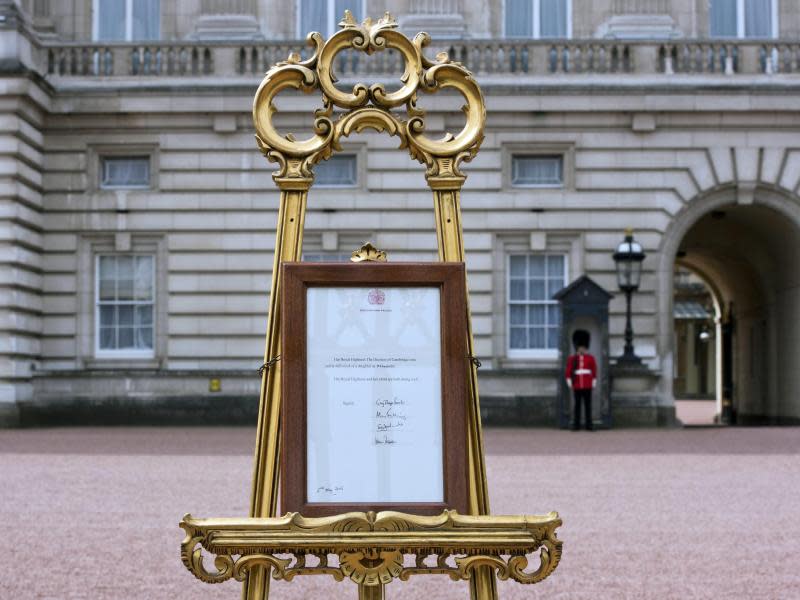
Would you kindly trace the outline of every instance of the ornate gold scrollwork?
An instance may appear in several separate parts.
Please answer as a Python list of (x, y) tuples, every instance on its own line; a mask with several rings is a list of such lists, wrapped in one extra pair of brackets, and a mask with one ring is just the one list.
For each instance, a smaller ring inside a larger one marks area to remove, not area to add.
[(386, 252), (375, 247), (370, 242), (366, 242), (357, 250), (353, 251), (350, 260), (352, 262), (387, 262), (387, 256)]
[[(258, 146), (268, 159), (279, 164), (275, 178), (310, 178), (314, 164), (331, 156), (333, 150), (339, 150), (341, 138), (368, 128), (399, 136), (401, 148), (407, 148), (412, 157), (427, 166), (428, 175), (463, 177), (458, 165), (473, 158), (483, 139), (485, 109), (481, 90), (468, 70), (442, 52), (432, 61), (424, 56), (423, 49), (430, 41), (428, 34), (418, 34), (412, 41), (397, 30), (397, 23), (388, 13), (375, 22), (368, 18), (359, 25), (347, 10), (340, 29), (325, 42), (318, 33), (309, 34), (306, 42), (314, 48), (312, 56), (303, 62), (296, 53), (269, 70), (259, 87), (254, 100), (253, 115)], [(388, 93), (383, 83), (356, 83), (349, 92), (336, 87), (337, 79), (333, 71), (337, 54), (348, 49), (361, 51), (367, 54), (393, 49), (402, 57), (405, 67), (400, 79), (401, 87)], [(315, 112), (314, 134), (306, 140), (296, 140), (292, 134), (281, 135), (272, 124), (276, 109), (273, 101), (277, 94), (288, 87), (308, 93), (320, 90), (324, 105)], [(466, 123), (457, 135), (447, 134), (436, 141), (425, 136), (425, 112), (417, 106), (418, 92), (433, 93), (446, 88), (454, 88), (464, 97)], [(406, 120), (391, 110), (405, 104)], [(333, 117), (334, 106), (347, 111), (334, 122)]]
[[(562, 544), (554, 531), (562, 524), (556, 513), (539, 516), (465, 516), (446, 509), (441, 515), (426, 517), (388, 511), (379, 513), (348, 513), (331, 517), (307, 518), (295, 513), (275, 518), (253, 519), (196, 519), (187, 514), (179, 525), (187, 532), (181, 547), (182, 561), (189, 571), (206, 583), (218, 583), (231, 579), (242, 581), (249, 569), (257, 565), (272, 567), (272, 578), (289, 580), (299, 575), (329, 575), (338, 581), (348, 578), (360, 585), (369, 586), (385, 585), (395, 579), (406, 580), (413, 575), (447, 574), (453, 580), (470, 580), (477, 567), (487, 566), (495, 570), (498, 577), (528, 584), (539, 582), (551, 574), (560, 561)], [(538, 552), (539, 566), (535, 571), (526, 574), (527, 556)], [(215, 572), (210, 572), (203, 566), (203, 549), (214, 555)], [(404, 566), (404, 557), (407, 553), (414, 556), (414, 566)], [(311, 566), (305, 561), (308, 555), (317, 556), (318, 564)], [(328, 555), (337, 556), (339, 566), (329, 566)], [(425, 562), (429, 556), (436, 556), (435, 566)], [(292, 558), (278, 557), (290, 553)]]

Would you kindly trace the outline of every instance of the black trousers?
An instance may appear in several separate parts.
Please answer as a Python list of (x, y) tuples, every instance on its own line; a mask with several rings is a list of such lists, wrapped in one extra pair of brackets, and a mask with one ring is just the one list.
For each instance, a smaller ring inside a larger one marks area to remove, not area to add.
[(579, 428), (580, 424), (581, 403), (583, 403), (585, 411), (585, 423), (587, 429), (592, 428), (592, 410), (591, 406), (592, 398), (592, 389), (573, 389), (574, 399), (574, 405), (573, 428)]

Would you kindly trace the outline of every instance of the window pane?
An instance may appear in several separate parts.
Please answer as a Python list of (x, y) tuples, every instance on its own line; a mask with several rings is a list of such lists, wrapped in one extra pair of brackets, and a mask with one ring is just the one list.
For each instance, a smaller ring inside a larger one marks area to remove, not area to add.
[(561, 255), (547, 255), (547, 269), (548, 277), (563, 280), (565, 256)]
[(540, 36), (543, 38), (563, 38), (567, 37), (567, 0), (540, 0)]
[(116, 256), (101, 256), (99, 259), (99, 264), (100, 278), (112, 280), (116, 278)]
[(153, 349), (153, 335), (152, 328), (148, 327), (143, 328), (138, 326), (135, 331), (136, 336), (135, 341), (135, 345), (137, 349)]
[(560, 322), (560, 306), (557, 304), (548, 304), (547, 307), (547, 319), (548, 325), (554, 326), (558, 326)]
[(510, 327), (510, 339), (509, 344), (510, 348), (515, 349), (525, 349), (527, 346), (527, 342), (526, 329), (522, 327)]
[(534, 255), (529, 257), (529, 275), (532, 277), (544, 277), (545, 273), (545, 257), (541, 255)]
[(529, 300), (548, 300), (551, 299), (547, 297), (545, 289), (545, 281), (541, 279), (533, 279), (529, 281)]
[(97, 0), (98, 18), (98, 24), (97, 39), (102, 41), (125, 40), (126, 34), (126, 25), (125, 21), (126, 13), (126, 0)]
[(507, 37), (520, 37), (529, 38), (533, 37), (533, 0), (505, 0), (505, 33)]
[(133, 0), (133, 19), (132, 30), (133, 40), (157, 40), (160, 36), (160, 0)]
[(118, 331), (118, 349), (130, 349), (134, 348), (133, 327), (120, 327)]
[(326, 161), (322, 161), (314, 167), (315, 181), (316, 185), (329, 186), (340, 186), (351, 187), (355, 186), (357, 182), (356, 165), (356, 155), (335, 155)]
[(111, 350), (116, 349), (116, 332), (115, 328), (111, 327), (101, 327), (99, 334), (99, 348)]
[(534, 325), (544, 325), (545, 321), (546, 307), (542, 305), (537, 305), (528, 307), (529, 313), (528, 317), (529, 319), (529, 324)]
[(113, 327), (116, 323), (116, 306), (99, 306), (100, 314), (100, 323), (101, 327)]
[(149, 256), (136, 256), (135, 263), (134, 298), (138, 300), (151, 300), (153, 296), (153, 292), (152, 288), (153, 282), (153, 257)]
[(538, 327), (534, 328), (532, 327), (528, 329), (529, 337), (529, 348), (536, 349), (541, 349), (545, 348), (545, 327)]
[(116, 297), (116, 257), (112, 256), (101, 256), (98, 263), (99, 267), (98, 271), (99, 285), (99, 300), (114, 300)]
[(563, 283), (563, 278), (557, 279), (548, 279), (547, 300), (553, 300), (553, 296), (558, 292), (565, 287)]
[(152, 316), (152, 306), (148, 305), (146, 306), (136, 306), (134, 316), (134, 324), (138, 326), (149, 326), (153, 323)]
[(772, 11), (771, 0), (745, 0), (745, 37), (766, 38), (772, 36)]
[(710, 22), (710, 35), (716, 37), (737, 37), (737, 0), (710, 0), (709, 20)]
[(526, 273), (526, 256), (512, 255), (510, 258), (510, 272), (512, 277), (524, 277)]
[(123, 305), (117, 307), (118, 324), (122, 325), (129, 326), (133, 325), (133, 315), (134, 307), (129, 305)]
[(510, 282), (510, 300), (523, 300), (527, 299), (526, 290), (526, 281), (523, 279), (512, 279)]
[(133, 279), (134, 267), (134, 256), (117, 256), (117, 277), (121, 279)]
[(320, 0), (301, 0), (300, 5), (300, 30), (301, 37), (305, 37), (306, 34), (312, 31), (320, 32), (323, 36), (327, 37), (331, 32), (328, 31), (327, 20), (327, 2)]
[(131, 301), (133, 298), (133, 279), (120, 279), (117, 283), (117, 299), (121, 301)]
[(528, 185), (559, 186), (563, 185), (563, 155), (517, 155), (512, 157), (512, 185)]
[(548, 327), (548, 333), (547, 348), (552, 349), (557, 349), (559, 345), (559, 328), (555, 327)]
[(526, 311), (526, 307), (522, 305), (510, 305), (510, 321), (511, 325), (526, 325), (526, 319), (525, 315)]
[(101, 279), (99, 283), (99, 300), (116, 300), (116, 282), (112, 280)]
[(129, 301), (133, 299), (133, 293), (134, 257), (130, 256), (119, 256), (117, 259), (117, 300)]
[(101, 187), (106, 188), (139, 188), (149, 186), (149, 157), (144, 156), (140, 157), (105, 157), (101, 159), (102, 163), (102, 172)]

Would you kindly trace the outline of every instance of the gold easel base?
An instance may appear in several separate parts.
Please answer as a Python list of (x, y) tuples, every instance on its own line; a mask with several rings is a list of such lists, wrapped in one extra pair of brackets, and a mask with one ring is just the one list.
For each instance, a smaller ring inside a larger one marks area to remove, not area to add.
[[(388, 511), (377, 513), (354, 512), (331, 517), (307, 518), (295, 512), (276, 518), (242, 518), (196, 519), (187, 514), (179, 524), (187, 534), (181, 545), (181, 557), (184, 564), (197, 578), (207, 583), (219, 583), (232, 578), (242, 582), (252, 568), (261, 567), (270, 571), (273, 579), (290, 581), (298, 575), (329, 575), (339, 582), (347, 578), (358, 584), (360, 600), (378, 600), (384, 598), (385, 585), (396, 579), (404, 581), (413, 575), (447, 575), (454, 581), (471, 579), (477, 568), (486, 567), (493, 569), (499, 579), (528, 584), (540, 582), (554, 571), (561, 558), (562, 542), (556, 538), (556, 530), (562, 523), (556, 512), (538, 516), (466, 516), (447, 509), (439, 516), (420, 516)], [(207, 571), (203, 563), (203, 549), (214, 556), (215, 572)], [(539, 566), (531, 572), (524, 572), (529, 563), (527, 556), (538, 553)], [(406, 566), (406, 555), (414, 556), (413, 566)], [(339, 564), (329, 564), (329, 555), (334, 555)], [(314, 565), (307, 564), (308, 557), (314, 557)]]

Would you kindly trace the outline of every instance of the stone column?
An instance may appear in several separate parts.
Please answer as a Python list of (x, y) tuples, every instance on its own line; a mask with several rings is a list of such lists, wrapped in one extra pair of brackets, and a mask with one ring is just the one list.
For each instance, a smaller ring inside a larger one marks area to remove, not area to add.
[(33, 400), (32, 376), (35, 362), (39, 358), (42, 315), (42, 161), (43, 139), (41, 128), (47, 95), (25, 73), (35, 68), (34, 60), (36, 53), (27, 34), (23, 16), (14, 3), (0, 1), (0, 74), (0, 146), (2, 150), (0, 157), (0, 427), (19, 423), (19, 404)]

